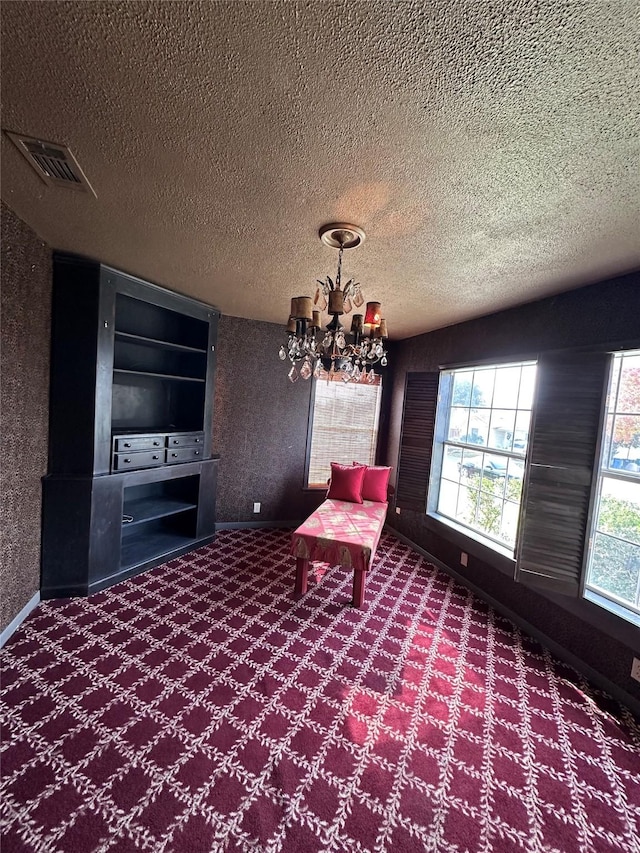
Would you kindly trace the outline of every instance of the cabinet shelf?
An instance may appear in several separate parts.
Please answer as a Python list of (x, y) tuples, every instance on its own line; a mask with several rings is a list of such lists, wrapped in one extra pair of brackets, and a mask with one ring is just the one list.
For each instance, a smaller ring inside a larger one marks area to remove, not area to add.
[(177, 352), (192, 353), (206, 353), (206, 349), (179, 344), (135, 334), (115, 330), (115, 339), (143, 346), (168, 350)]
[(187, 382), (204, 383), (206, 379), (202, 378), (169, 374), (114, 368), (114, 377), (116, 380), (119, 376), (123, 378), (130, 377), (149, 378), (173, 381)]
[(133, 528), (129, 535), (123, 536), (120, 557), (120, 569), (127, 569), (144, 563), (148, 561), (161, 562), (163, 557), (167, 556), (179, 549), (186, 549), (196, 544), (197, 539), (167, 530), (163, 529), (155, 531), (151, 534), (146, 533), (143, 528)]
[(123, 528), (128, 529), (146, 522), (159, 519), (191, 510), (196, 509), (198, 504), (179, 500), (174, 500), (161, 497), (157, 498), (142, 498), (123, 503), (123, 516), (130, 516), (134, 519), (130, 522), (123, 521)]

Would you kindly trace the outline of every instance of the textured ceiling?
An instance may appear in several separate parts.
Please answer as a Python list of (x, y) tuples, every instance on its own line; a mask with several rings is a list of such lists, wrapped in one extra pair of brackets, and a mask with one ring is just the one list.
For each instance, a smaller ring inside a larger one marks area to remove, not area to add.
[(314, 294), (315, 278), (336, 274), (337, 252), (319, 243), (318, 227), (332, 221), (355, 222), (368, 232), (362, 247), (345, 253), (344, 272), (360, 280), (365, 298), (381, 300), (392, 338), (400, 338), (640, 268), (640, 3), (636, 0), (556, 0), (399, 0), (395, 2), (65, 2), (2, 2), (2, 128), (69, 145), (98, 196), (49, 187), (39, 179), (6, 136), (2, 138), (2, 199), (52, 247), (80, 253), (216, 305), (225, 314), (285, 323), (291, 295)]

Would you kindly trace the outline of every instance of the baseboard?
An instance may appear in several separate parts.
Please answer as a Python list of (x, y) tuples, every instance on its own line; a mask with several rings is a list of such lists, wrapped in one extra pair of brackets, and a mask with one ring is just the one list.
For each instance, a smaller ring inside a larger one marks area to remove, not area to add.
[(631, 710), (636, 716), (640, 717), (640, 702), (618, 685), (612, 682), (596, 670), (542, 632), (529, 622), (501, 603), (471, 581), (419, 546), (407, 537), (392, 528), (386, 528), (388, 532), (410, 547), (471, 591), (486, 602), (495, 610), (507, 618), (549, 650), (558, 658), (564, 661), (586, 677), (589, 681), (609, 694)]
[(216, 531), (228, 529), (248, 529), (271, 528), (281, 528), (294, 529), (304, 522), (302, 520), (293, 522), (289, 520), (285, 521), (241, 522), (226, 522), (216, 523), (215, 527)]
[(12, 635), (35, 607), (40, 603), (40, 593), (37, 592), (0, 634), (0, 648), (2, 648)]

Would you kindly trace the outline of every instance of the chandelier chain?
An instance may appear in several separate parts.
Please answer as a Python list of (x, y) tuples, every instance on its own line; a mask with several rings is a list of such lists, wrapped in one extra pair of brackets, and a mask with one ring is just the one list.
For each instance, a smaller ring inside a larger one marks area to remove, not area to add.
[(341, 279), (341, 275), (342, 259), (343, 255), (344, 247), (345, 246), (341, 245), (339, 251), (338, 267), (337, 271), (336, 282), (336, 289), (340, 289)]

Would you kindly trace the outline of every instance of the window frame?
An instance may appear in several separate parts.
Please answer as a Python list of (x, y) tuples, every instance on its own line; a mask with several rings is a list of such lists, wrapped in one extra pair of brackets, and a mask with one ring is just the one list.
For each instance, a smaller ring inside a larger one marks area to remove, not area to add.
[[(382, 414), (382, 403), (383, 389), (382, 376), (377, 373), (378, 379), (374, 384), (345, 382), (338, 378), (339, 374), (334, 378), (328, 381), (326, 377), (313, 377), (310, 397), (307, 433), (303, 488), (304, 491), (318, 492), (327, 489), (327, 482), (324, 483), (309, 484), (309, 477), (311, 466), (311, 455), (315, 414), (316, 392), (319, 383), (325, 383), (329, 381), (345, 388), (364, 387), (378, 389), (374, 433), (372, 460), (368, 462), (363, 459), (350, 458), (342, 464), (350, 464), (354, 461), (361, 461), (372, 465), (376, 464), (380, 431), (380, 425)], [(340, 459), (333, 459), (330, 461), (340, 461)], [(329, 480), (330, 467), (327, 476)]]
[[(592, 568), (595, 536), (597, 532), (602, 495), (602, 485), (607, 480), (615, 480), (637, 484), (640, 488), (640, 472), (619, 472), (608, 464), (612, 436), (607, 437), (607, 420), (610, 415), (614, 419), (618, 413), (617, 402), (620, 392), (620, 383), (624, 358), (626, 354), (640, 355), (640, 347), (625, 347), (611, 354), (610, 365), (604, 396), (603, 409), (598, 440), (598, 450), (594, 465), (594, 491), (588, 530), (588, 538), (585, 549), (585, 557), (580, 589), (580, 598), (598, 607), (635, 626), (640, 627), (640, 608), (637, 604), (633, 609), (622, 599), (589, 583), (589, 575)], [(613, 408), (609, 404), (613, 387), (614, 374), (615, 373), (616, 398)], [(616, 371), (616, 362), (619, 357), (621, 361), (620, 367)]]
[[(523, 464), (523, 481), (519, 502), (519, 517), (522, 512), (522, 505), (528, 448), (522, 453), (459, 441), (450, 441), (448, 437), (456, 372), (496, 369), (512, 367), (536, 366), (536, 357), (529, 356), (519, 359), (497, 360), (493, 359), (454, 365), (441, 365), (439, 372), (438, 394), (434, 422), (433, 448), (426, 497), (426, 513), (428, 517), (456, 534), (479, 545), (481, 550), (497, 556), (502, 564), (499, 568), (511, 574), (513, 570), (518, 541), (519, 523), (517, 527), (513, 548), (504, 542), (449, 516), (438, 510), (443, 467), (447, 446), (459, 447), (461, 452), (468, 451), (513, 459)], [(530, 440), (535, 394), (532, 403), (528, 434)], [(490, 422), (494, 407), (486, 407)], [(502, 512), (506, 498), (502, 496)], [(476, 408), (469, 405), (469, 410)], [(496, 411), (503, 407), (497, 406)]]
[[(405, 507), (416, 514), (416, 520), (408, 523), (424, 528), (427, 543), (432, 535), (443, 542), (435, 551), (455, 573), (459, 560), (460, 551), (464, 551), (491, 570), (496, 571), (517, 582), (515, 577), (516, 559), (512, 556), (507, 556), (469, 536), (466, 530), (451, 524), (445, 524), (436, 514), (426, 511), (427, 491), (430, 483), (429, 471), (421, 470), (424, 479), (422, 486), (414, 486), (423, 496), (421, 507)], [(638, 640), (638, 627), (623, 616), (582, 594), (569, 595), (550, 588), (530, 586), (536, 593), (559, 609), (559, 614), (564, 610), (596, 628), (629, 648), (636, 648)], [(511, 354), (508, 359), (502, 360), (498, 357), (474, 360), (473, 365), (485, 365), (536, 360), (546, 355), (595, 352), (614, 354), (621, 351), (640, 349), (640, 338), (626, 338), (600, 342), (595, 346), (580, 347)], [(467, 361), (442, 364), (430, 371), (426, 369), (413, 373), (416, 377), (432, 375), (438, 378), (441, 371), (470, 366)], [(426, 429), (435, 429), (436, 399), (430, 408), (426, 408), (424, 417), (429, 420)], [(402, 488), (402, 470), (399, 464), (396, 483), (396, 512), (400, 512), (400, 503), (397, 498)], [(408, 408), (406, 389), (407, 370), (405, 374), (405, 389), (401, 427), (403, 431)], [(463, 575), (473, 581), (472, 573)], [(598, 464), (594, 455), (593, 466)], [(582, 579), (586, 571), (583, 567)], [(602, 409), (604, 413), (604, 394)]]

